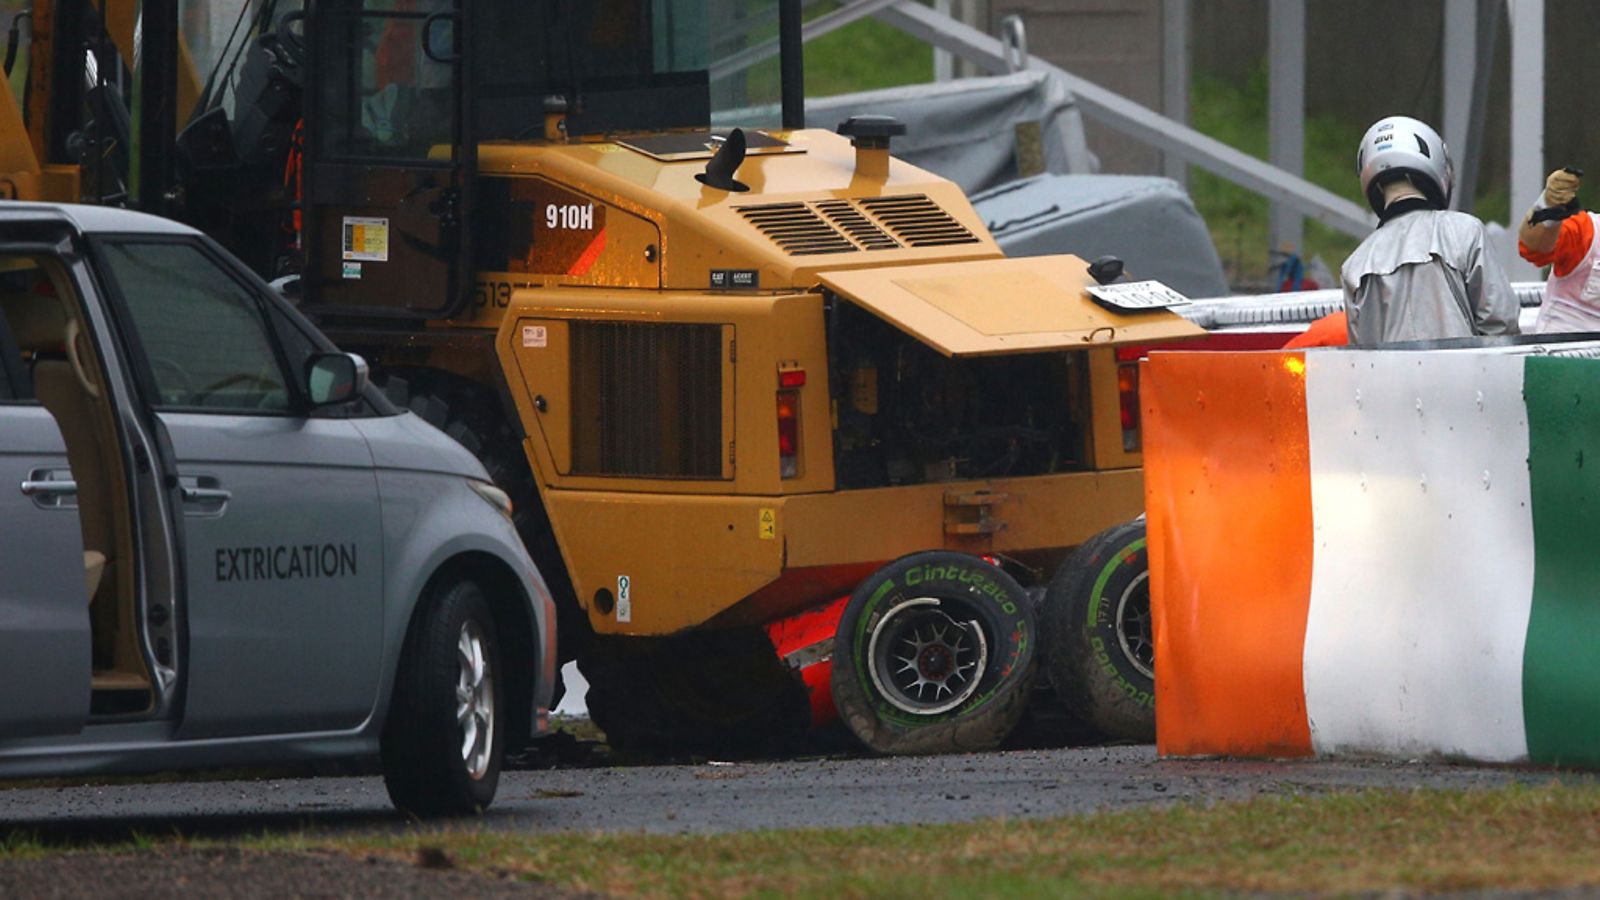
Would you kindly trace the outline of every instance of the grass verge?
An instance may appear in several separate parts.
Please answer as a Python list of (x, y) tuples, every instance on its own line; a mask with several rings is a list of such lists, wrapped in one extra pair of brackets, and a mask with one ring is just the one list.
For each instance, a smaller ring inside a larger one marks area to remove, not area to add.
[[(377, 856), (437, 866), (442, 858), (459, 868), (626, 896), (683, 897), (771, 894), (804, 897), (956, 897), (1165, 894), (1170, 893), (1448, 891), (1600, 885), (1600, 786), (1551, 784), (1472, 791), (1372, 789), (1349, 793), (1270, 797), (1208, 806), (1185, 805), (1048, 820), (704, 835), (596, 834), (505, 834), (469, 828), (398, 835), (280, 834), (248, 840), (243, 848), (260, 851), (331, 851), (359, 858)], [(0, 860), (44, 852), (24, 835), (0, 844)], [(135, 852), (152, 846), (103, 848)]]

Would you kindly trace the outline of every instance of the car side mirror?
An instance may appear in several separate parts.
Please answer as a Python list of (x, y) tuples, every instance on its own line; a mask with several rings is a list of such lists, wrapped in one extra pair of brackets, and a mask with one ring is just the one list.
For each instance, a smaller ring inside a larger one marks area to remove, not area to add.
[(340, 352), (329, 352), (313, 355), (306, 363), (306, 381), (311, 407), (316, 408), (348, 402), (361, 394), (368, 384), (368, 367), (364, 359), (356, 354)]

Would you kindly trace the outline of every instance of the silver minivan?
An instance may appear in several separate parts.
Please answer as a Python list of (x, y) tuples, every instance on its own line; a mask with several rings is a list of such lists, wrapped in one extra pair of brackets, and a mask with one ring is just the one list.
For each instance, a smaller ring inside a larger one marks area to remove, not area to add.
[(152, 216), (105, 208), (0, 202), (0, 684), (0, 777), (169, 769), (377, 755), (395, 805), (417, 815), (472, 812), (492, 801), (503, 756), (545, 731), (555, 678), (554, 615), (549, 593), (510, 523), (510, 503), (469, 452), (371, 387), (361, 359), (341, 352), (232, 256), (192, 229)]

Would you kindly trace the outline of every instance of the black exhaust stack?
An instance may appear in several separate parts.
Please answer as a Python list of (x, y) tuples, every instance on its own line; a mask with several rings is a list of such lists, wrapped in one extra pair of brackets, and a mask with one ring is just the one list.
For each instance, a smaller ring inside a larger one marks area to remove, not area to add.
[(783, 128), (787, 130), (803, 129), (805, 125), (803, 43), (801, 8), (802, 0), (779, 0), (779, 35), (782, 119)]

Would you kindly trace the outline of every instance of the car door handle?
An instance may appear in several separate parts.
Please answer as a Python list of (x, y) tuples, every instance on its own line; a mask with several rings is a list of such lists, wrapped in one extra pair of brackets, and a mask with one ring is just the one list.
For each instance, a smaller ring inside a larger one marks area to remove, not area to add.
[(181, 497), (185, 502), (196, 503), (224, 503), (231, 499), (231, 491), (225, 489), (190, 486), (185, 485), (181, 489)]
[(76, 482), (71, 480), (30, 480), (21, 481), (20, 490), (23, 495), (33, 497), (72, 495), (77, 493)]
[(77, 485), (68, 469), (39, 468), (30, 471), (20, 485), (20, 490), (23, 495), (31, 498), (35, 507), (48, 510), (76, 509), (77, 503)]

